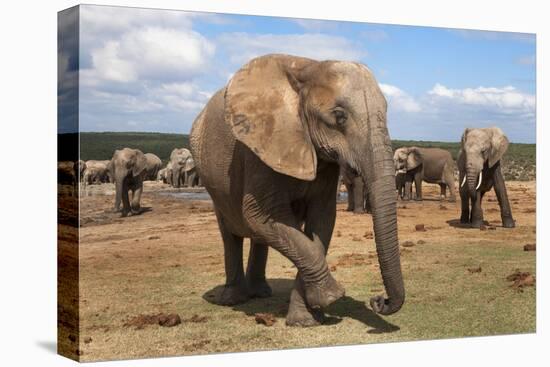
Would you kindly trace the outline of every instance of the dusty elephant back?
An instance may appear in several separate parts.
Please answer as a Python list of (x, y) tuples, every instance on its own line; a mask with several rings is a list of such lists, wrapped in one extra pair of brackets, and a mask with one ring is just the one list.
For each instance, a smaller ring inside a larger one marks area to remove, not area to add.
[(450, 152), (446, 150), (438, 148), (418, 148), (423, 158), (424, 179), (426, 182), (437, 183), (444, 181), (444, 174), (446, 170), (454, 170), (454, 161)]

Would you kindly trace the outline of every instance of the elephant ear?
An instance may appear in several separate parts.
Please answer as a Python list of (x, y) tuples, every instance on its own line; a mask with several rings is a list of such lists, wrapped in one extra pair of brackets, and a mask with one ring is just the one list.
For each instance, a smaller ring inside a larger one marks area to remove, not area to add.
[(412, 147), (408, 149), (407, 164), (407, 170), (410, 170), (415, 168), (422, 164), (422, 157), (419, 151), (416, 147)]
[(134, 156), (132, 160), (132, 174), (134, 177), (138, 176), (144, 171), (147, 169), (147, 160), (145, 156), (141, 151), (137, 150), (136, 149), (136, 153)]
[(507, 150), (509, 143), (509, 141), (500, 128), (494, 127), (489, 129), (491, 138), (491, 147), (489, 151), (488, 161), (489, 167), (492, 167), (500, 160)]
[(186, 161), (184, 166), (184, 170), (187, 171), (189, 171), (193, 169), (196, 165), (194, 159), (191, 157), (189, 157)]
[(225, 98), (225, 119), (230, 125), (235, 138), (246, 145), (266, 164), (277, 172), (310, 182), (316, 175), (317, 157), (306, 125), (301, 120), (299, 112), (299, 96), (297, 91), (300, 83), (297, 76), (301, 70), (316, 61), (308, 59), (283, 55), (267, 55), (252, 60), (235, 74), (227, 86)]

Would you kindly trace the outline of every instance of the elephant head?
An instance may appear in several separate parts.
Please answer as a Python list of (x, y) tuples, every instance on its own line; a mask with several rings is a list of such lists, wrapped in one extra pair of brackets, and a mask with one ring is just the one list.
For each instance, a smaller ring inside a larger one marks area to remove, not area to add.
[(380, 296), (371, 299), (371, 308), (382, 314), (392, 314), (401, 308), (405, 295), (401, 269), (397, 234), (395, 182), (391, 143), (386, 124), (387, 103), (371, 71), (362, 64), (350, 62), (326, 61), (320, 62), (304, 58), (282, 55), (268, 55), (254, 59), (237, 72), (226, 87), (224, 116), (232, 128), (233, 135), (275, 171), (301, 180), (314, 181), (320, 161), (337, 163), (360, 174), (367, 185), (372, 209), (376, 246), (382, 275), (388, 298)]
[(170, 161), (172, 170), (172, 183), (174, 187), (180, 187), (181, 176), (185, 171), (185, 167), (188, 159), (191, 158), (191, 153), (188, 149), (184, 148), (175, 148), (172, 152), (170, 157)]
[(411, 170), (416, 168), (421, 165), (423, 161), (422, 156), (419, 151), (417, 147), (403, 147), (395, 150), (394, 156), (394, 161), (395, 169), (397, 173), (403, 173)]
[(461, 184), (462, 188), (467, 182), (468, 192), (473, 199), (482, 182), (483, 178), (482, 172), (484, 168), (491, 168), (497, 164), (505, 153), (509, 145), (509, 141), (500, 128), (496, 127), (488, 128), (467, 128), (462, 135), (460, 156), (461, 164), (461, 169), (465, 174)]

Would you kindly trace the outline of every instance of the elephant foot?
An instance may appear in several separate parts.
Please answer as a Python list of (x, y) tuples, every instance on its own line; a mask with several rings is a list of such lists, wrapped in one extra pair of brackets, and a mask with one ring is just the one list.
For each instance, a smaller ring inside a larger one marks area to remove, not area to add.
[(272, 290), (271, 288), (265, 279), (260, 279), (256, 280), (252, 280), (248, 281), (248, 289), (250, 297), (262, 298), (266, 298), (271, 296), (272, 294)]
[(217, 303), (221, 305), (229, 306), (243, 303), (249, 300), (250, 297), (246, 288), (242, 286), (229, 285), (225, 285), (220, 295)]
[(483, 225), (483, 220), (481, 219), (473, 219), (471, 223), (471, 227), (474, 228), (481, 228)]
[(467, 215), (462, 215), (460, 219), (460, 223), (463, 224), (468, 224), (470, 223), (469, 216)]
[(504, 228), (515, 228), (515, 221), (511, 218), (507, 217), (502, 219), (502, 224)]
[(334, 279), (330, 273), (329, 273), (326, 279), (318, 283), (305, 285), (305, 292), (307, 304), (313, 309), (323, 308), (329, 306), (329, 305), (345, 295), (345, 289)]
[(455, 203), (456, 202), (456, 198), (452, 197), (448, 200), (448, 201), (452, 203)]
[(422, 198), (421, 197), (417, 197), (413, 200), (418, 201), (422, 201)]
[(291, 304), (286, 318), (286, 325), (296, 327), (310, 327), (317, 326), (321, 325), (324, 321), (324, 313), (320, 309), (312, 310), (308, 310), (306, 306), (302, 304), (298, 306)]

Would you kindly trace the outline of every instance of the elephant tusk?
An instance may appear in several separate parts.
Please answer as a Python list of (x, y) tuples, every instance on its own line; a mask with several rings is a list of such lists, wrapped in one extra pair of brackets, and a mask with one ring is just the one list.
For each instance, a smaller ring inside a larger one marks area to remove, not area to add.
[(476, 187), (476, 191), (478, 190), (482, 182), (482, 171), (480, 171), (479, 180), (478, 185)]
[(463, 187), (466, 182), (466, 175), (465, 175), (460, 186), (461, 187)]

